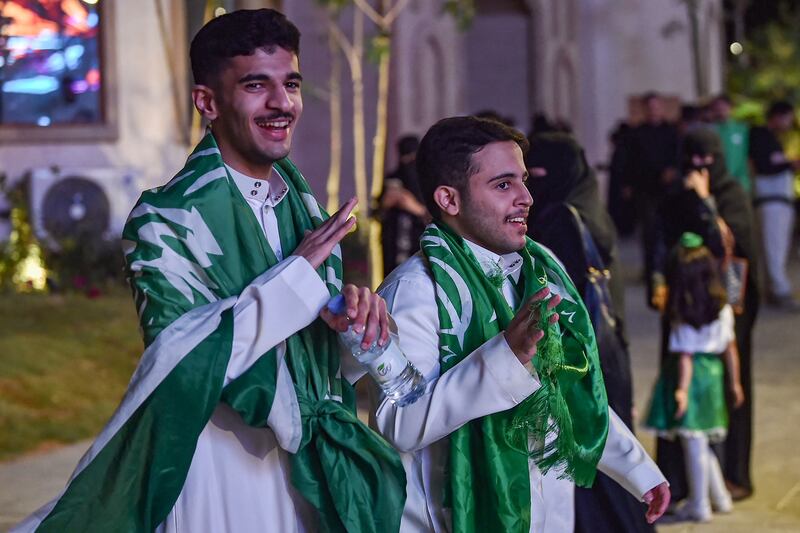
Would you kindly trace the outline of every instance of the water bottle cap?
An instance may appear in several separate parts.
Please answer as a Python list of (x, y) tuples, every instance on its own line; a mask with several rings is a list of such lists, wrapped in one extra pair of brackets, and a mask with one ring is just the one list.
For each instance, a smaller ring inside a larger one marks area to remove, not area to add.
[(346, 310), (345, 300), (342, 294), (338, 294), (329, 300), (326, 307), (333, 313), (337, 315), (345, 314)]

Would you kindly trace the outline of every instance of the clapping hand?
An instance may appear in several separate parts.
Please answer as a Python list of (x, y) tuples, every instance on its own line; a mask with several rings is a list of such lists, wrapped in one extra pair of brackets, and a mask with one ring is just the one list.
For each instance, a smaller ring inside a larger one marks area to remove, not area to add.
[[(522, 306), (510, 323), (504, 333), (507, 343), (522, 364), (528, 363), (536, 354), (538, 342), (544, 337), (544, 331), (539, 328), (540, 314), (540, 305), (534, 305), (544, 300), (550, 295), (550, 288), (544, 288), (530, 297)], [(552, 311), (561, 301), (560, 295), (553, 295), (547, 303), (547, 309)], [(549, 323), (554, 325), (560, 317), (556, 312), (550, 316)]]
[(294, 251), (293, 255), (304, 257), (316, 270), (332, 253), (333, 249), (356, 224), (356, 218), (349, 216), (357, 203), (357, 198), (352, 198), (332, 216), (315, 229), (307, 232), (303, 239)]

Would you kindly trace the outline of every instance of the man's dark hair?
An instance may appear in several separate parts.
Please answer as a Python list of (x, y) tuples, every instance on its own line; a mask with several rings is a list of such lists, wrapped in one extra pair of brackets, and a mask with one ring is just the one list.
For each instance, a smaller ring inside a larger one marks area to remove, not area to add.
[(656, 99), (660, 99), (660, 95), (657, 92), (651, 91), (644, 93), (641, 98), (643, 104), (647, 104), (652, 100)]
[(767, 120), (775, 116), (782, 115), (790, 114), (794, 112), (794, 106), (787, 101), (776, 101), (771, 103), (766, 114)]
[(516, 143), (525, 155), (529, 147), (528, 141), (522, 133), (497, 121), (468, 116), (461, 116), (443, 119), (430, 128), (423, 138), (417, 152), (416, 164), (423, 196), (429, 211), (436, 218), (440, 218), (440, 211), (433, 198), (434, 191), (441, 185), (455, 187), (463, 196), (467, 196), (469, 178), (480, 169), (473, 164), (472, 156), (490, 143), (510, 141)]
[(710, 103), (723, 102), (729, 105), (729, 106), (732, 105), (732, 100), (728, 94), (724, 93), (719, 93), (721, 94), (716, 95)]
[(191, 66), (195, 84), (212, 85), (225, 66), (228, 60), (236, 56), (253, 54), (258, 49), (270, 49), (278, 46), (299, 56), (300, 33), (296, 26), (281, 13), (272, 9), (239, 10), (214, 18), (202, 27), (191, 42), (190, 53)]
[(415, 154), (419, 146), (419, 138), (415, 135), (407, 135), (400, 138), (397, 145), (399, 155), (402, 156), (411, 154)]

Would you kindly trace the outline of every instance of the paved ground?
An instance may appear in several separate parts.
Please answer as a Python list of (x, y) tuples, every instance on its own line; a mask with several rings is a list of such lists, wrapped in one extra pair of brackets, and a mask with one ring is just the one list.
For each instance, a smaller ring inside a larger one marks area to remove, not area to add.
[[(700, 525), (686, 523), (661, 525), (658, 530), (666, 533), (689, 532), (723, 532), (727, 533), (776, 532), (800, 532), (800, 435), (800, 315), (785, 315), (764, 308), (756, 330), (755, 348), (755, 425), (756, 431), (753, 468), (756, 491), (754, 497), (737, 505), (734, 514), (716, 517), (712, 523)], [(88, 443), (80, 443), (53, 452), (0, 465), (0, 531), (5, 531), (14, 523), (58, 494)], [(631, 280), (627, 292), (627, 312), (634, 369), (637, 406), (645, 410), (657, 367), (657, 316), (644, 307), (643, 288), (633, 281), (633, 273), (628, 273)], [(628, 242), (622, 249), (627, 264), (637, 264), (636, 248)], [(800, 266), (796, 262), (792, 268), (796, 287), (800, 287)], [(640, 438), (651, 451), (654, 439), (640, 430)]]

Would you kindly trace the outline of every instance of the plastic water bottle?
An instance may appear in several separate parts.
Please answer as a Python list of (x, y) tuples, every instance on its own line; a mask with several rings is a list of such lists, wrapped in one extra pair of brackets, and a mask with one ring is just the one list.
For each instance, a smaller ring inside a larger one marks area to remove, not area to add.
[[(376, 339), (366, 350), (361, 347), (363, 333), (357, 333), (351, 326), (344, 332), (339, 333), (340, 341), (367, 370), (380, 387), (385, 395), (394, 403), (399, 406), (403, 406), (413, 403), (425, 392), (425, 378), (413, 364), (409, 361), (391, 338), (383, 346), (379, 346)], [(346, 309), (343, 295), (337, 295), (330, 300), (326, 307), (335, 314), (344, 314)]]

